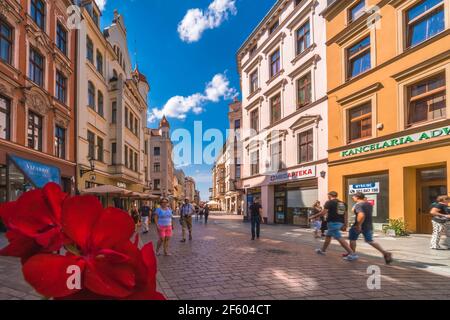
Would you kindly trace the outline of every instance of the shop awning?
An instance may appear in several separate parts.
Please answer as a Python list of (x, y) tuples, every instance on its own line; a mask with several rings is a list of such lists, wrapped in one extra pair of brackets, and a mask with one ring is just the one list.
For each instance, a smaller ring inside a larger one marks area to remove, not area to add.
[(152, 200), (159, 199), (160, 199), (160, 196), (155, 195), (146, 193), (136, 192), (132, 192), (131, 197), (140, 199), (145, 200), (149, 200), (154, 199)]
[(48, 183), (53, 182), (61, 185), (61, 176), (60, 169), (56, 167), (47, 165), (34, 161), (25, 159), (15, 156), (10, 155), (9, 158), (12, 162), (25, 176), (34, 186), (38, 188), (42, 188)]
[(86, 189), (80, 193), (87, 195), (113, 195), (127, 197), (132, 197), (134, 193), (130, 191), (125, 189), (110, 185), (102, 185), (104, 186), (100, 186), (92, 188)]

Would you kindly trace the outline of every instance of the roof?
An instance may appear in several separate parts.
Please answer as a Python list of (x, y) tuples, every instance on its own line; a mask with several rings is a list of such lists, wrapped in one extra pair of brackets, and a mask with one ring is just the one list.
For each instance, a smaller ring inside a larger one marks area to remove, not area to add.
[(167, 116), (163, 116), (163, 117), (160, 122), (160, 128), (163, 127), (171, 128), (170, 127), (170, 125), (166, 117)]

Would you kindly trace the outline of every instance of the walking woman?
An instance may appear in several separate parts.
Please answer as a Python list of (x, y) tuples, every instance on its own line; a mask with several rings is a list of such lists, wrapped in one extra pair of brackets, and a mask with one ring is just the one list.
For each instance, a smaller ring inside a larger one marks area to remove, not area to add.
[(156, 224), (159, 236), (159, 239), (156, 250), (156, 255), (160, 255), (160, 250), (162, 246), (163, 248), (165, 256), (170, 256), (168, 251), (169, 247), (169, 242), (173, 232), (174, 227), (173, 224), (173, 214), (172, 210), (168, 206), (169, 202), (167, 198), (163, 198), (160, 202), (160, 207), (156, 209), (155, 214), (155, 224)]
[[(449, 207), (450, 197), (445, 195), (437, 197), (437, 203), (433, 204), (431, 211), (432, 218), (433, 232), (431, 243), (431, 249), (436, 250), (441, 249), (440, 244), (441, 236), (447, 232), (450, 227), (450, 214), (448, 213)], [(450, 250), (450, 240), (447, 236), (447, 245)]]
[(135, 204), (133, 204), (131, 211), (131, 216), (133, 219), (135, 224), (135, 228), (137, 232), (139, 226), (140, 220), (140, 216), (136, 202)]

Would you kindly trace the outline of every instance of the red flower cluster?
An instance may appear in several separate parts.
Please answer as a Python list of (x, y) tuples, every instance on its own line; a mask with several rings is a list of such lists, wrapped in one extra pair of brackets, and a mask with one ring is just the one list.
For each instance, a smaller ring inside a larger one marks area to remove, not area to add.
[[(135, 228), (133, 220), (126, 212), (113, 208), (104, 209), (96, 197), (88, 196), (70, 197), (63, 193), (57, 184), (50, 183), (41, 190), (33, 190), (22, 195), (17, 201), (4, 204), (0, 208), (0, 217), (8, 228), (7, 237), (10, 245), (0, 251), (0, 255), (18, 257), (22, 259), (24, 277), (39, 293), (48, 298), (63, 299), (119, 299), (142, 300), (164, 300), (163, 295), (156, 291), (156, 260), (152, 243), (148, 244), (141, 249), (138, 248), (138, 237), (131, 241)], [(70, 275), (77, 270), (80, 274), (80, 286), (70, 286)]]

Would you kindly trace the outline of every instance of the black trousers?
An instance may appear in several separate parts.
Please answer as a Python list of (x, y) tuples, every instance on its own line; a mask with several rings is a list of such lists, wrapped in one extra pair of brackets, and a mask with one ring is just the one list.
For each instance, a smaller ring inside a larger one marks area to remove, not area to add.
[(252, 237), (254, 240), (255, 236), (258, 238), (260, 237), (260, 227), (261, 223), (260, 218), (259, 216), (255, 217), (251, 217), (251, 225)]
[(206, 214), (204, 215), (205, 219), (205, 224), (209, 223), (208, 222), (208, 220), (209, 214)]

